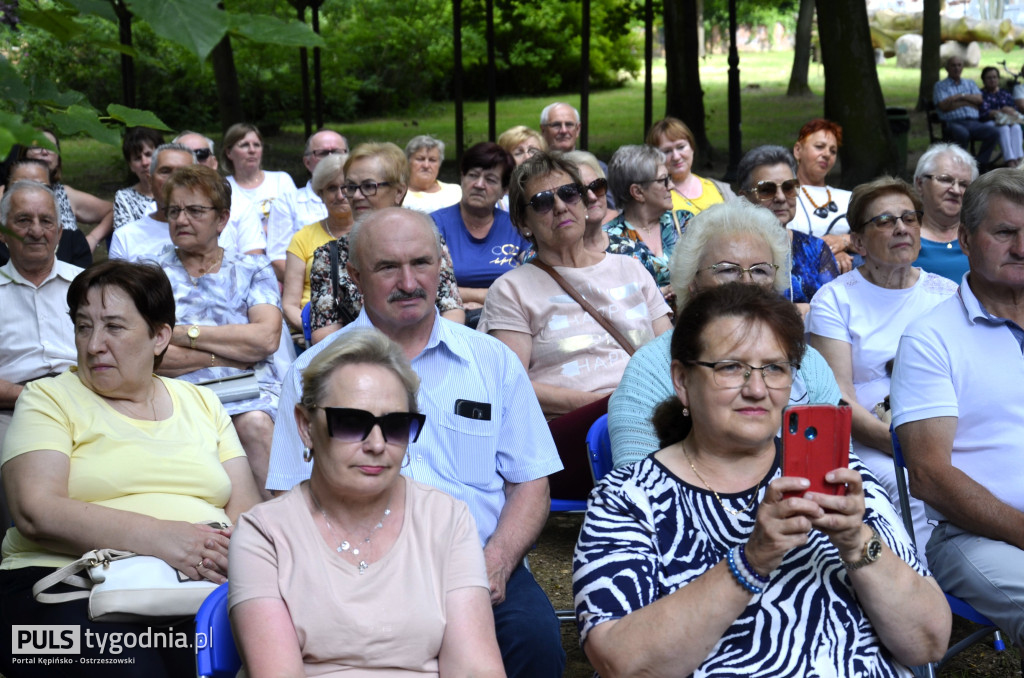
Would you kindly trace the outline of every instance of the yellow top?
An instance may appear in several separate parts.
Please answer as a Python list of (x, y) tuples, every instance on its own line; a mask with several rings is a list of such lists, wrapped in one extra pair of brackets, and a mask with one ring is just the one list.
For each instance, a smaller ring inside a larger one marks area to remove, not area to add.
[(295, 233), (286, 252), (293, 254), (305, 262), (305, 270), (302, 297), (299, 307), (304, 307), (311, 300), (311, 293), (310, 276), (314, 252), (320, 247), (333, 239), (326, 231), (321, 222), (317, 221), (304, 227)]
[(725, 198), (719, 189), (711, 180), (701, 177), (695, 175), (700, 182), (702, 187), (702, 191), (701, 195), (694, 199), (687, 198), (681, 194), (673, 187), (671, 192), (672, 200), (672, 210), (687, 210), (695, 215), (714, 204), (724, 202)]
[[(180, 380), (160, 378), (172, 398), (173, 414), (163, 421), (137, 420), (124, 416), (81, 382), (74, 368), (57, 377), (37, 380), (28, 384), (18, 399), (15, 413), (3, 444), (2, 462), (38, 450), (54, 450), (69, 456), (68, 496), (72, 499), (168, 520), (231, 523), (224, 510), (231, 494), (231, 481), (221, 463), (245, 454), (228, 414), (212, 391)], [(75, 560), (73, 556), (51, 552), (11, 527), (3, 540), (1, 570), (33, 566), (61, 567)], [(93, 548), (105, 548), (108, 544), (95, 544)]]

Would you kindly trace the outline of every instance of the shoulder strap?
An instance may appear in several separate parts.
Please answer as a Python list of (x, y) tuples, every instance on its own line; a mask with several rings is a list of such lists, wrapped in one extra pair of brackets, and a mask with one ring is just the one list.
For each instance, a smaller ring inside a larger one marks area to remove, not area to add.
[(631, 357), (636, 350), (632, 344), (612, 323), (587, 301), (552, 267), (536, 258), (529, 262), (547, 273), (590, 315), (609, 333)]
[[(86, 553), (79, 559), (53, 572), (37, 581), (32, 588), (33, 597), (40, 603), (60, 603), (89, 597), (93, 582), (89, 577), (84, 577), (79, 574), (98, 564), (108, 565), (112, 561), (134, 556), (135, 553), (110, 549), (98, 549)], [(59, 593), (47, 593), (46, 590), (61, 583), (83, 589), (82, 591)]]
[(332, 287), (332, 296), (335, 302), (336, 307), (343, 326), (352, 322), (356, 319), (349, 312), (342, 302), (341, 295), (340, 297), (341, 289), (339, 278), (339, 241), (335, 239), (330, 241), (329, 245), (330, 265), (330, 271)]

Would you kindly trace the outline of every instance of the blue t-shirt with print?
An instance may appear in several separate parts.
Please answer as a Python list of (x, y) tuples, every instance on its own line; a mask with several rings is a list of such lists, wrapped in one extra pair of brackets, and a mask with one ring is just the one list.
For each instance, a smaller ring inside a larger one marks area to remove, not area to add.
[(518, 257), (520, 250), (529, 248), (529, 243), (513, 225), (507, 212), (495, 208), (494, 221), (485, 239), (477, 239), (469, 233), (462, 220), (459, 203), (430, 213), (445, 240), (453, 262), (455, 276), (458, 286), (472, 288), (488, 288), (500, 276), (518, 265)]

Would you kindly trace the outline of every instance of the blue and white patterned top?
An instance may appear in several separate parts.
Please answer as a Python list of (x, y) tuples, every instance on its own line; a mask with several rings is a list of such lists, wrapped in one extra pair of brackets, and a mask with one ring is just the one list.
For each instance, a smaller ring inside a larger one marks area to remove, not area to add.
[[(164, 249), (155, 259), (168, 276), (175, 296), (177, 325), (218, 326), (249, 323), (248, 312), (251, 307), (265, 303), (280, 308), (278, 284), (268, 258), (264, 255), (245, 255), (225, 250), (220, 270), (193, 279), (185, 269), (172, 245)], [(257, 410), (267, 412), (272, 418), (276, 418), (282, 379), (288, 367), (288, 361), (280, 349), (266, 359), (255, 364), (254, 368), (260, 387), (260, 397), (253, 399), (226, 403), (225, 407), (230, 415)], [(192, 383), (231, 376), (242, 372), (235, 368), (219, 366), (200, 369), (178, 377)]]
[(655, 280), (659, 288), (669, 285), (669, 261), (679, 238), (685, 230), (689, 220), (694, 216), (692, 212), (685, 210), (670, 210), (663, 213), (660, 219), (660, 226), (663, 254), (659, 256), (655, 255), (636, 230), (624, 217), (624, 213), (620, 213), (617, 217), (603, 226), (604, 231), (608, 234), (609, 242), (606, 252), (632, 256), (642, 263)]
[[(719, 563), (734, 546), (745, 544), (754, 528), (756, 511), (743, 512), (755, 492), (761, 502), (769, 481), (781, 475), (779, 455), (761, 485), (741, 493), (720, 495), (722, 501), (740, 515), (728, 513), (710, 492), (681, 480), (652, 456), (611, 473), (592, 491), (574, 559), (574, 599), (581, 640), (598, 624), (623, 617), (681, 589)], [(855, 677), (911, 676), (911, 671), (896, 661), (882, 643), (858, 602), (837, 550), (822, 532), (812, 529), (806, 544), (789, 551), (765, 588), (726, 631), (693, 676), (761, 676), (775, 678), (815, 676)], [(864, 520), (876, 529), (884, 542), (919, 573), (927, 574), (884, 490), (854, 454), (849, 465), (863, 475), (866, 510)]]

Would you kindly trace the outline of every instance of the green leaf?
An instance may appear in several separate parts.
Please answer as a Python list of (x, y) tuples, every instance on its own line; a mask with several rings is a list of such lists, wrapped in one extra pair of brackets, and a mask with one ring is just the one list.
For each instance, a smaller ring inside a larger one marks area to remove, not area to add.
[(325, 47), (326, 43), (323, 38), (315, 33), (310, 26), (297, 20), (283, 21), (275, 17), (264, 15), (252, 15), (228, 14), (230, 29), (240, 36), (258, 43), (297, 47)]
[(5, 57), (0, 56), (0, 100), (8, 102), (24, 102), (28, 100), (30, 96), (30, 91), (22, 79), (14, 68)]
[(147, 22), (156, 34), (186, 48), (195, 53), (202, 62), (226, 34), (228, 27), (227, 14), (219, 9), (217, 0), (126, 0), (130, 9), (138, 18)]
[(49, 33), (62, 42), (66, 42), (85, 32), (84, 28), (75, 21), (73, 14), (56, 10), (42, 11), (37, 11), (22, 7), (18, 12), (19, 19), (24, 23), (41, 29)]
[(110, 1), (106, 0), (62, 0), (64, 3), (77, 9), (80, 14), (90, 14), (99, 16), (112, 22), (117, 23), (118, 19)]
[(31, 82), (31, 100), (49, 107), (63, 109), (85, 101), (85, 95), (74, 90), (60, 90), (54, 82), (48, 79), (34, 77)]
[(0, 157), (6, 157), (13, 144), (31, 145), (34, 141), (43, 143), (49, 147), (49, 141), (31, 125), (25, 123), (18, 115), (0, 111)]
[(165, 124), (152, 112), (138, 109), (131, 108), (118, 104), (110, 104), (107, 109), (108, 115), (115, 120), (122, 123), (128, 127), (140, 126), (153, 128), (163, 131), (173, 131)]
[(84, 133), (97, 140), (115, 146), (121, 146), (121, 136), (118, 130), (105, 126), (94, 109), (76, 105), (68, 108), (66, 112), (59, 112), (51, 115), (52, 120), (62, 135), (66, 136), (80, 133)]

